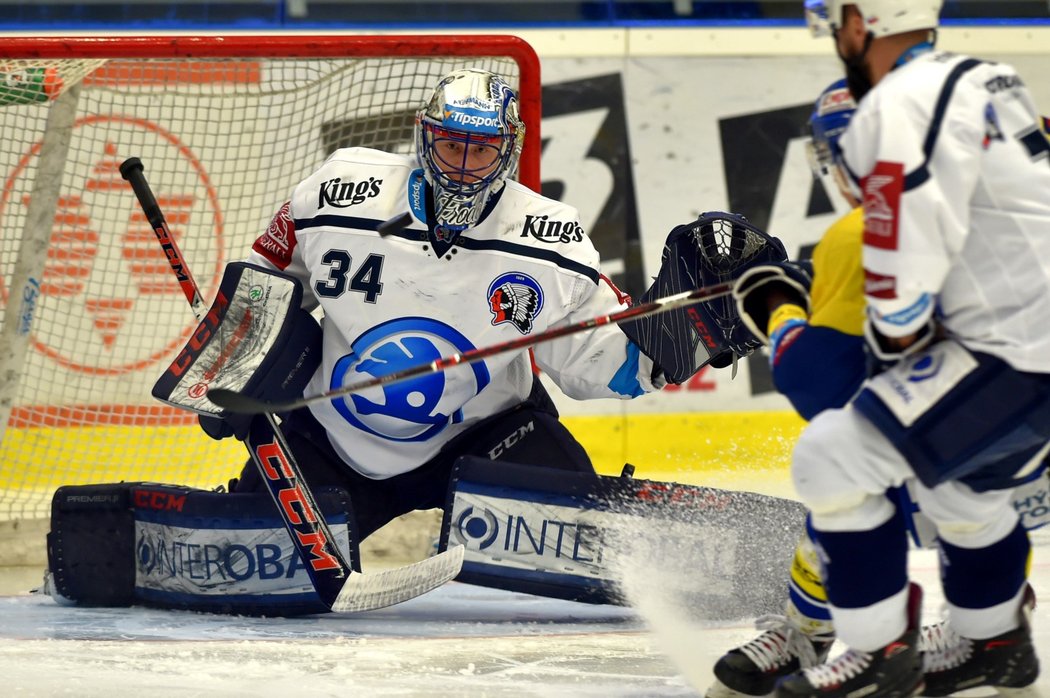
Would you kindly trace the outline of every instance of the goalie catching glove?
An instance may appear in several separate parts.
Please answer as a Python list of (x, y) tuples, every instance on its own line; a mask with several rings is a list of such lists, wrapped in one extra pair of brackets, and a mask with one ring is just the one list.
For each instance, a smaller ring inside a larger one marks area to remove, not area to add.
[(211, 388), (223, 388), (268, 401), (286, 401), (300, 396), (320, 363), (321, 353), (321, 328), (311, 315), (301, 308), (302, 290), (299, 281), (285, 274), (243, 262), (228, 263), (213, 304), (183, 349), (154, 386), (152, 396), (171, 405), (198, 413), (203, 430), (215, 439), (233, 435), (242, 440), (248, 435), (252, 416), (225, 413), (206, 398)]
[(755, 338), (765, 345), (770, 345), (770, 338), (783, 323), (797, 318), (804, 320), (811, 314), (810, 291), (813, 278), (808, 264), (789, 261), (751, 267), (740, 276), (733, 287), (733, 298), (742, 321)]
[[(658, 298), (732, 281), (754, 266), (782, 262), (787, 259), (783, 243), (753, 226), (742, 215), (711, 211), (701, 215), (696, 221), (675, 227), (665, 242), (659, 273), (639, 302), (645, 303)], [(682, 384), (704, 366), (726, 367), (738, 357), (746, 357), (761, 345), (742, 322), (732, 298), (722, 297), (621, 324), (621, 329), (656, 365), (669, 383)]]

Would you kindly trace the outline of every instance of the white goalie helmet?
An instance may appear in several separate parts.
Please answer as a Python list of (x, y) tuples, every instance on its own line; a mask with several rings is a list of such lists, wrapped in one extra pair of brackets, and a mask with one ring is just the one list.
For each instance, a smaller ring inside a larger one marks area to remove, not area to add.
[(501, 76), (481, 69), (463, 69), (451, 72), (439, 83), (428, 101), (417, 113), (415, 129), (415, 148), (424, 176), (434, 191), (434, 209), (440, 233), (450, 238), (476, 223), (490, 197), (501, 189), (516, 170), (524, 140), (525, 126), (519, 116), (517, 94)]
[(944, 0), (805, 0), (805, 12), (807, 23), (814, 37), (828, 36), (842, 25), (842, 14), (844, 6), (851, 5), (856, 6), (870, 32), (877, 38), (924, 29), (935, 29), (938, 25), (938, 19)]

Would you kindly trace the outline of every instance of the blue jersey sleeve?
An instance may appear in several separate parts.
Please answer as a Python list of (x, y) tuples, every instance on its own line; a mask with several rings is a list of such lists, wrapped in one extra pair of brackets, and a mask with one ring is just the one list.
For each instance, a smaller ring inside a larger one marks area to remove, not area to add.
[(842, 407), (853, 397), (866, 377), (866, 369), (863, 338), (825, 327), (805, 324), (795, 328), (793, 336), (786, 336), (776, 348), (772, 363), (772, 375), (777, 390), (786, 396), (801, 416), (807, 421), (825, 409)]

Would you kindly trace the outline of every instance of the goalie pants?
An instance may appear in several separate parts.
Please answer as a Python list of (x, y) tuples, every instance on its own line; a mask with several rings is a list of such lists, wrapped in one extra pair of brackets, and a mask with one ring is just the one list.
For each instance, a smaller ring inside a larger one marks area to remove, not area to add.
[(797, 493), (810, 510), (812, 526), (824, 568), (826, 588), (837, 633), (847, 645), (869, 652), (893, 642), (905, 630), (907, 594), (907, 543), (904, 518), (885, 490), (916, 477), (916, 500), (927, 517), (937, 525), (945, 595), (953, 628), (966, 638), (983, 639), (1016, 628), (1030, 546), (1011, 499), (1014, 480), (1039, 467), (1046, 454), (1050, 428), (1050, 376), (1018, 373), (997, 358), (970, 352), (955, 342), (945, 341), (867, 381), (861, 394), (846, 408), (825, 411), (808, 424), (793, 452), (792, 475)]
[[(342, 461), (331, 446), (324, 429), (306, 407), (291, 413), (282, 421), (282, 430), (307, 483), (312, 488), (328, 485), (342, 487), (349, 492), (358, 534), (362, 540), (395, 518), (412, 511), (445, 508), (451, 474), (456, 461), (463, 456), (477, 456), (505, 462), (592, 473), (594, 469), (586, 452), (559, 419), (556, 408), (537, 378), (528, 399), (515, 407), (487, 419), (450, 441), (436, 456), (413, 471), (382, 480), (371, 479), (359, 474)], [(249, 460), (230, 490), (238, 492), (262, 492), (267, 491), (253, 462)]]

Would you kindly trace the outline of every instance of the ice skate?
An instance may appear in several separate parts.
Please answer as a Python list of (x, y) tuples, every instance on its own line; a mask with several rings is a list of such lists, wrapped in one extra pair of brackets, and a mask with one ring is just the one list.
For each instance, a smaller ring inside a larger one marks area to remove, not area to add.
[(980, 687), (993, 687), (999, 695), (1014, 698), (1037, 698), (1040, 694), (1034, 686), (1039, 673), (1039, 662), (1032, 640), (1030, 618), (1035, 602), (1034, 592), (1028, 586), (1021, 607), (1021, 623), (1018, 628), (989, 639), (973, 640), (956, 634), (947, 623), (925, 629), (923, 635), (923, 657), (925, 680), (924, 696), (947, 696), (957, 692)]
[(714, 668), (715, 682), (705, 694), (705, 698), (736, 698), (744, 696), (772, 696), (778, 679), (801, 669), (817, 665), (826, 658), (834, 639), (830, 634), (813, 636), (805, 633), (788, 617), (776, 615), (767, 615), (756, 620), (756, 627), (764, 632), (745, 644), (730, 651), (719, 659)]
[(897, 640), (874, 652), (867, 652), (851, 649), (827, 663), (798, 671), (780, 680), (776, 686), (775, 695), (781, 698), (860, 696), (867, 698), (906, 698), (920, 694), (923, 688), (923, 666), (919, 648), (919, 616), (922, 592), (917, 585), (911, 584), (908, 606), (909, 627)]

